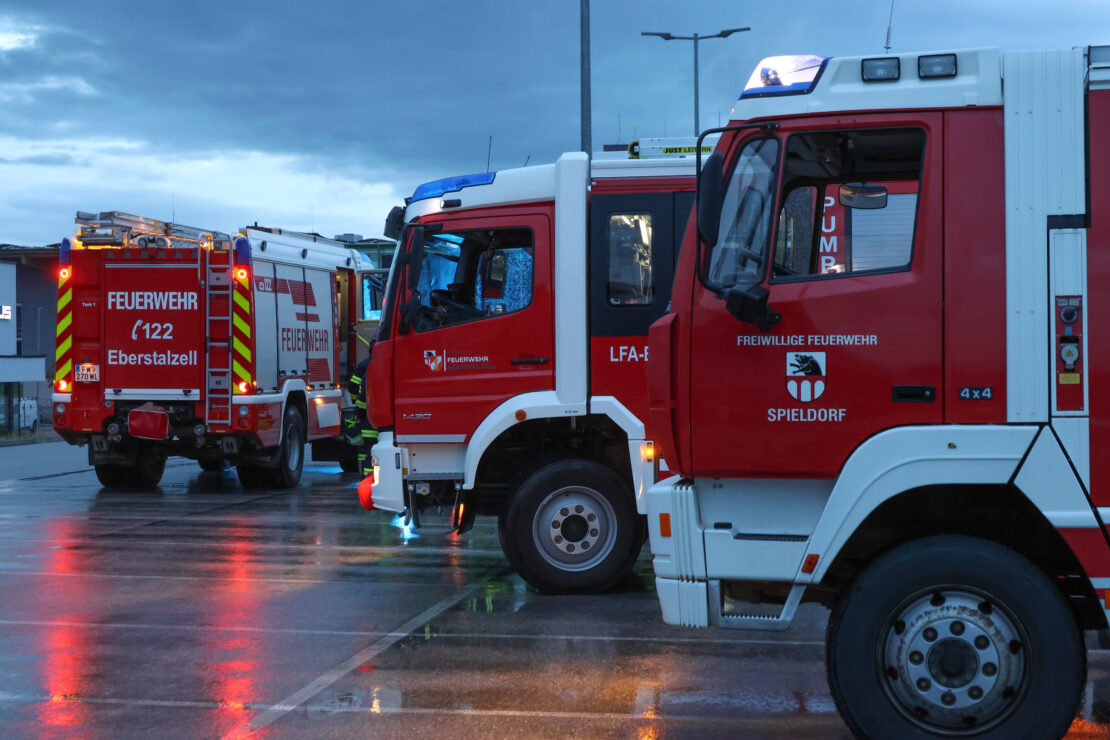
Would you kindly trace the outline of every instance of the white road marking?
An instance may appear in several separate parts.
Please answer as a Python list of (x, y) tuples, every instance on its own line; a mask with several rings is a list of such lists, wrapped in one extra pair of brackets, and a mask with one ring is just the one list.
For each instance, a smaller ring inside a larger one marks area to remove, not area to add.
[[(824, 646), (823, 640), (776, 640), (752, 638), (740, 638), (730, 639), (712, 638), (624, 636), (509, 633), (472, 633), (438, 632), (431, 636), (436, 639), (457, 639), (469, 641), (484, 639), (495, 640), (506, 640), (602, 642), (654, 643), (669, 644), (717, 644), (721, 645), (740, 644), (794, 646)], [(237, 627), (223, 627), (210, 625), (192, 625), (26, 620), (0, 620), (0, 625), (42, 627), (72, 627), (96, 629), (143, 629), (177, 631), (233, 632), (275, 634), (375, 637), (407, 637), (412, 632), (336, 630), (289, 628)]]
[[(382, 714), (437, 715), (485, 717), (596, 720), (618, 721), (723, 723), (738, 729), (781, 728), (781, 719), (774, 717), (737, 717), (730, 715), (711, 717), (704, 715), (669, 714), (663, 713), (651, 717), (619, 712), (572, 712), (537, 710), (371, 706), (365, 707), (340, 707), (310, 704), (304, 707), (307, 712), (323, 714), (356, 713)], [(212, 709), (228, 707), (225, 703), (214, 701), (203, 701), (85, 697), (69, 696), (58, 699), (31, 694), (17, 694), (0, 692), (0, 702), (24, 703), (60, 701), (94, 705)], [(842, 726), (834, 710), (808, 712), (804, 715), (788, 712), (791, 728), (798, 728), (804, 725), (828, 725), (831, 719), (837, 728)], [(264, 710), (262, 714), (280, 706), (252, 702), (243, 706), (243, 711)], [(238, 732), (251, 732), (247, 730), (234, 730), (225, 737), (243, 737)], [(247, 727), (250, 723), (245, 723), (239, 727)]]
[(379, 639), (350, 658), (334, 667), (284, 699), (226, 734), (223, 738), (234, 738), (255, 732), (271, 724), (303, 704), (329, 686), (397, 643), (401, 639), (471, 595), (487, 583), (483, 580), (446, 597), (404, 623), (392, 633)]

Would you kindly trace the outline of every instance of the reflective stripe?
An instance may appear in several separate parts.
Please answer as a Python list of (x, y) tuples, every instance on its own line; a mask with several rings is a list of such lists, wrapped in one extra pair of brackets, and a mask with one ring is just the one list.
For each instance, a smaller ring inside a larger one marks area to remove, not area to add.
[(233, 345), (236, 352), (242, 355), (247, 362), (250, 362), (252, 358), (252, 354), (248, 346), (236, 337), (233, 340)]
[[(233, 317), (234, 326), (242, 332), (246, 338), (250, 338), (251, 336), (250, 325), (236, 314)], [(236, 296), (237, 300), (240, 296)]]
[(67, 313), (58, 323), (56, 332), (56, 336), (60, 336), (72, 323), (72, 313)]
[(58, 345), (56, 353), (56, 360), (61, 360), (64, 355), (68, 352), (72, 345), (72, 336), (69, 336)]
[[(238, 292), (234, 293), (234, 299), (237, 306), (242, 309), (245, 313), (250, 314), (250, 304), (247, 298)], [(247, 331), (249, 337), (249, 330), (248, 332)]]
[(244, 381), (248, 382), (252, 381), (251, 380), (249, 373), (241, 366), (237, 360), (233, 360), (233, 368), (236, 375)]
[(70, 301), (72, 297), (72, 287), (63, 294), (63, 295), (59, 297), (58, 302), (58, 312), (60, 312), (67, 306)]
[(61, 380), (66, 378), (72, 368), (72, 360), (67, 360), (57, 371), (56, 376), (56, 380)]
[(356, 400), (355, 403), (356, 408), (361, 409), (365, 409), (366, 407), (366, 403), (360, 400)]

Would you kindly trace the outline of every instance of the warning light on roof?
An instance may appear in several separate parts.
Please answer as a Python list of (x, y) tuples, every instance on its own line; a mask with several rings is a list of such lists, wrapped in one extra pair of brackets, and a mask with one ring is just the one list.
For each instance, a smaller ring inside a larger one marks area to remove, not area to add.
[(789, 55), (768, 57), (760, 61), (751, 75), (740, 97), (742, 99), (769, 96), (805, 94), (811, 92), (826, 65), (828, 58), (814, 55)]

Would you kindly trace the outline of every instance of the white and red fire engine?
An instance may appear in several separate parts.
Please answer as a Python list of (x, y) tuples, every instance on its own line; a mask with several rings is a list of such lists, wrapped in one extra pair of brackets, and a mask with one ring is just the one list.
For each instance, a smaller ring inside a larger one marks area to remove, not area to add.
[(168, 454), (197, 459), (204, 469), (217, 470), (230, 461), (244, 486), (292, 487), (302, 475), (304, 443), (312, 442), (315, 459), (340, 460), (349, 468), (354, 454), (339, 439), (341, 418), (351, 404), (341, 388), (357, 356), (360, 254), (331, 239), (253, 225), (235, 236), (115, 212), (77, 213), (77, 236), (63, 240), (59, 253), (57, 351), (53, 416), (55, 430), (70, 444), (89, 444), (89, 457), (102, 484), (153, 487), (160, 480)]
[(1110, 599), (1110, 468), (1100, 454), (1110, 443), (1110, 343), (1110, 46), (1047, 52), (1006, 52), (990, 49), (863, 58), (780, 57), (764, 60), (752, 76), (700, 177), (697, 208), (678, 260), (670, 310), (650, 331), (650, 415), (661, 451), (676, 475), (655, 485), (637, 503), (647, 518), (662, 614), (672, 624), (785, 630), (802, 600), (820, 600), (832, 609), (826, 643), (829, 686), (847, 725), (860, 737), (1059, 737), (1071, 724), (1086, 674), (1085, 630), (1106, 630)]
[[(381, 433), (373, 451), (376, 473), (359, 488), (363, 507), (409, 512), (418, 528), (429, 529), (429, 512), (439, 506), (451, 514), (445, 530), (468, 530), (477, 514), (498, 515), (503, 550), (516, 571), (543, 591), (604, 591), (630, 570), (646, 536), (634, 501), (655, 479), (653, 448), (645, 429), (647, 329), (667, 306), (677, 243), (693, 205), (694, 157), (594, 160), (578, 153), (564, 155), (554, 164), (446, 179), (419, 186), (410, 199), (370, 370), (370, 420)], [(641, 156), (661, 153), (662, 142), (641, 141)]]

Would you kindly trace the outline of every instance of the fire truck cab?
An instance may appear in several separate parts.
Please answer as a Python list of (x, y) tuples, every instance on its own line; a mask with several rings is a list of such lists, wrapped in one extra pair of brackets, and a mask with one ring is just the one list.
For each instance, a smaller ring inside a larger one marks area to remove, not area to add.
[[(468, 530), (477, 514), (497, 515), (503, 550), (516, 571), (538, 588), (549, 592), (605, 591), (630, 570), (646, 536), (636, 499), (655, 480), (656, 466), (650, 434), (645, 430), (647, 330), (667, 304), (678, 240), (692, 207), (694, 157), (603, 160), (572, 152), (553, 164), (447, 179), (421, 185), (410, 198), (370, 369), (370, 419), (381, 435), (373, 451), (376, 474), (359, 489), (364, 507), (408, 513), (419, 530), (431, 531), (430, 517), (438, 508), (448, 513), (439, 531)], [(653, 150), (643, 141), (641, 157)]]
[(60, 246), (56, 369), (53, 408), (54, 427), (68, 443), (89, 446), (89, 459), (103, 485), (151, 488), (161, 479), (167, 455), (196, 459), (204, 470), (218, 470), (231, 463), (245, 487), (291, 487), (300, 480), (306, 442), (313, 445), (314, 459), (337, 460), (349, 468), (355, 453), (339, 439), (342, 416), (355, 412), (342, 386), (359, 355), (360, 308), (358, 282), (362, 261), (360, 254), (328, 238), (253, 225), (234, 236), (115, 212), (77, 213), (78, 233)]
[(832, 609), (826, 642), (829, 685), (840, 712), (858, 737), (1059, 737), (1071, 724), (1087, 671), (1083, 630), (1106, 630), (1110, 595), (1110, 468), (1099, 453), (1110, 440), (1110, 343), (1110, 47), (1005, 53), (992, 48), (866, 58), (774, 57), (756, 67), (700, 176), (697, 206), (678, 261), (670, 312), (650, 328), (650, 420), (673, 474), (644, 496), (660, 604), (669, 624), (785, 630), (803, 599), (821, 601)]

